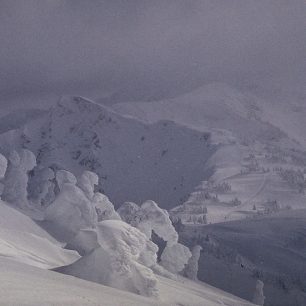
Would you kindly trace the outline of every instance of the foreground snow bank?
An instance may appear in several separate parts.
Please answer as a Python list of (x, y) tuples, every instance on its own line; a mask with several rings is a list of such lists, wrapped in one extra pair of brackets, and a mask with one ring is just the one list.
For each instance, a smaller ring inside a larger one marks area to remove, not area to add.
[(75, 261), (80, 257), (77, 252), (63, 249), (59, 243), (33, 221), (28, 217), (0, 201), (0, 257), (5, 257), (30, 265), (46, 269), (53, 268), (69, 264)]
[(25, 265), (0, 257), (0, 289), (1, 303), (4, 305), (23, 305), (38, 306), (45, 305), (86, 306), (102, 305), (117, 306), (165, 306), (174, 305), (197, 306), (201, 305), (210, 306), (249, 306), (254, 305), (250, 303), (207, 285), (184, 280), (184, 282), (179, 282), (159, 277), (158, 280), (160, 296), (158, 300), (133, 294), (80, 279), (66, 275)]

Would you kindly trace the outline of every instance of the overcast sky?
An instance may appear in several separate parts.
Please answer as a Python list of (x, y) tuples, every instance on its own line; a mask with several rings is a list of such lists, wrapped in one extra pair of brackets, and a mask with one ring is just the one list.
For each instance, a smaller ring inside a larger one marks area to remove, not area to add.
[(113, 92), (118, 100), (147, 99), (175, 95), (212, 81), (226, 82), (237, 87), (268, 83), (275, 79), (281, 79), (288, 83), (305, 82), (306, 58), (306, 0), (109, 0), (105, 1), (91, 0), (0, 0), (0, 102), (11, 97), (48, 92), (59, 94), (87, 91), (97, 92)]

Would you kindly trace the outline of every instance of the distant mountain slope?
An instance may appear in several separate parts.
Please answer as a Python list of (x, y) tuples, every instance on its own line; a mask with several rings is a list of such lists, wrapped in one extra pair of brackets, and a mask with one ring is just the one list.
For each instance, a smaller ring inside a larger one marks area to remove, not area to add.
[(38, 120), (33, 120), (27, 123), (23, 128), (0, 135), (0, 143), (16, 143), (20, 146), (28, 148), (36, 154), (40, 164), (67, 169), (78, 175), (85, 169), (93, 170), (100, 176), (100, 189), (104, 191), (117, 206), (126, 201), (132, 201), (140, 203), (148, 199), (156, 200), (163, 208), (171, 208), (183, 202), (196, 185), (210, 174), (205, 169), (205, 164), (211, 155), (216, 151), (217, 147), (211, 143), (210, 134), (190, 129), (168, 121), (163, 121), (152, 124), (145, 124), (135, 119), (120, 115), (105, 107), (80, 97), (66, 97), (50, 110), (47, 116), (43, 116)]
[(266, 217), (201, 226), (186, 226), (180, 234), (180, 239), (189, 246), (193, 243), (203, 245), (203, 251), (199, 263), (199, 279), (212, 285), (247, 299), (252, 299), (253, 291), (257, 277), (265, 283), (264, 291), (267, 305), (279, 306), (298, 305), (306, 305), (306, 272), (305, 268), (306, 254), (306, 210), (292, 210), (279, 213), (271, 217)]
[[(124, 115), (128, 115), (141, 120), (152, 123), (167, 119), (200, 131), (210, 131), (212, 142), (220, 145), (218, 150), (209, 160), (206, 166), (213, 168), (214, 172), (209, 181), (203, 183), (210, 185), (211, 197), (216, 197), (215, 202), (205, 198), (205, 191), (201, 190), (200, 183), (185, 203), (198, 204), (207, 207), (208, 213), (207, 222), (221, 222), (225, 220), (241, 219), (258, 213), (257, 208), (265, 209), (265, 204), (274, 201), (282, 208), (289, 206), (293, 208), (305, 208), (305, 198), (303, 190), (298, 190), (298, 185), (285, 178), (284, 169), (292, 170), (293, 177), (306, 171), (306, 153), (301, 132), (295, 134), (300, 121), (300, 127), (305, 126), (301, 120), (302, 114), (306, 114), (304, 108), (300, 105), (298, 109), (301, 113), (296, 112), (293, 117), (293, 105), (286, 107), (282, 104), (272, 103), (247, 93), (243, 93), (222, 83), (213, 83), (172, 99), (148, 103), (134, 102), (116, 104), (111, 107)], [(193, 218), (185, 212), (193, 209), (187, 205), (179, 208), (179, 214), (187, 220)], [(228, 190), (217, 191), (223, 183), (227, 186)], [(306, 179), (300, 174), (301, 185), (306, 185)], [(291, 114), (287, 119), (286, 113)], [(293, 118), (301, 117), (297, 121)]]
[(180, 96), (176, 98), (148, 103), (134, 102), (136, 103), (123, 103), (112, 105), (113, 109), (123, 114), (128, 114), (137, 118), (150, 122), (155, 122), (162, 119), (172, 120), (178, 123), (201, 130), (213, 129), (218, 130), (223, 130), (231, 133), (241, 141), (250, 142), (257, 140), (266, 141), (275, 141), (287, 136), (286, 134), (268, 122), (263, 120), (263, 113), (262, 102), (251, 95), (244, 94), (222, 83), (213, 83), (186, 94)]

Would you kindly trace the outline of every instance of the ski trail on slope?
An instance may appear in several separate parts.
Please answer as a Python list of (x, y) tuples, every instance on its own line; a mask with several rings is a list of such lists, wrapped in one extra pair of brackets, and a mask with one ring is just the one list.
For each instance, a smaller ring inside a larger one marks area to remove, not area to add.
[(249, 205), (251, 201), (255, 199), (264, 189), (266, 187), (267, 177), (270, 176), (270, 171), (269, 173), (266, 173), (263, 175), (263, 179), (261, 184), (257, 190), (257, 191), (241, 204), (235, 207), (235, 210), (232, 211), (228, 213), (225, 217), (226, 219), (232, 215), (230, 214), (237, 212), (239, 208), (240, 209), (243, 208)]

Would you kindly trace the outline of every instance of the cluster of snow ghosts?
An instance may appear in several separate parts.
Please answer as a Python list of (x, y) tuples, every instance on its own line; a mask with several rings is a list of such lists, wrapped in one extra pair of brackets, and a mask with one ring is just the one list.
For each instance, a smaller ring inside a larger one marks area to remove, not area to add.
[(67, 267), (63, 267), (62, 270), (78, 277), (148, 296), (157, 296), (157, 281), (153, 272), (150, 268), (156, 264), (158, 247), (144, 234), (139, 230), (122, 221), (120, 217), (107, 197), (99, 192), (95, 192), (95, 187), (98, 183), (98, 177), (94, 172), (86, 171), (77, 179), (71, 172), (63, 170), (54, 171), (50, 168), (42, 168), (36, 165), (36, 159), (34, 154), (28, 150), (12, 151), (8, 159), (0, 154), (0, 195), (3, 200), (22, 209), (27, 209), (39, 210), (44, 216), (43, 223), (49, 231), (71, 248), (78, 250), (83, 257), (72, 265)]
[(54, 201), (46, 208), (45, 219), (57, 232), (66, 233), (64, 238), (70, 248), (76, 249), (84, 257), (70, 266), (64, 267), (59, 271), (88, 280), (147, 296), (157, 295), (157, 281), (151, 268), (156, 262), (158, 247), (146, 237), (143, 233), (122, 221), (109, 200), (105, 195), (94, 191), (95, 187), (98, 183), (98, 176), (93, 172), (85, 171), (78, 181), (72, 173), (60, 169), (56, 174), (56, 180), (59, 192)]
[[(158, 296), (156, 273), (175, 278), (178, 273), (184, 274), (195, 280), (200, 249), (196, 249), (191, 253), (188, 248), (178, 242), (178, 235), (170, 220), (168, 212), (162, 209), (153, 201), (146, 201), (140, 206), (130, 202), (124, 203), (116, 212), (113, 205), (105, 195), (95, 191), (100, 179), (94, 172), (84, 171), (80, 177), (76, 178), (72, 173), (65, 170), (55, 170), (37, 165), (35, 155), (29, 151), (24, 149), (19, 151), (13, 151), (7, 159), (0, 153), (0, 195), (3, 200), (16, 206), (20, 209), (29, 209), (38, 210), (43, 216), (42, 224), (61, 241), (66, 243), (69, 248), (77, 250), (83, 257), (69, 266), (58, 268), (59, 271), (92, 281), (147, 296)], [(158, 246), (152, 242), (154, 234), (166, 243), (158, 264), (157, 259)]]
[[(123, 220), (128, 223), (137, 228), (142, 232), (151, 240), (153, 231), (160, 238), (166, 242), (166, 246), (162, 252), (159, 264), (167, 270), (174, 274), (176, 274), (184, 270), (184, 269), (192, 255), (188, 248), (178, 242), (178, 235), (170, 219), (167, 211), (162, 209), (153, 201), (146, 201), (140, 206), (131, 202), (124, 203), (117, 211)], [(164, 274), (160, 268), (156, 267), (153, 269), (159, 273)]]

